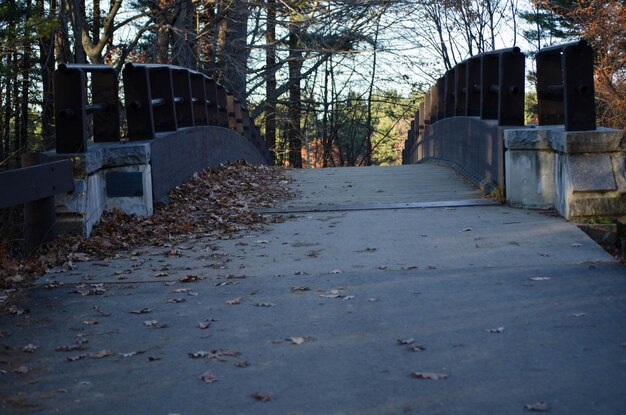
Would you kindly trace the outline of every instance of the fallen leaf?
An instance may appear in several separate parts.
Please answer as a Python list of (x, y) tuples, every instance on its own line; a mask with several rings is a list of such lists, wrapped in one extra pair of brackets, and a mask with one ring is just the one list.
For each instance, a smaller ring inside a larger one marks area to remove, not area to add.
[(226, 301), (225, 304), (230, 305), (237, 305), (241, 303), (241, 301), (242, 297), (236, 297), (232, 299)]
[(157, 361), (162, 360), (162, 358), (149, 356), (147, 359), (148, 362), (153, 362)]
[(13, 373), (20, 374), (24, 375), (30, 372), (30, 369), (27, 367), (22, 365), (13, 370)]
[(86, 325), (96, 325), (100, 323), (96, 320), (92, 319), (90, 320), (85, 320), (83, 323)]
[(299, 293), (307, 291), (310, 291), (310, 289), (309, 287), (299, 286), (295, 286), (291, 288), (291, 291), (295, 293)]
[(168, 303), (182, 303), (186, 301), (186, 299), (184, 298), (176, 298), (168, 300)]
[(198, 327), (203, 330), (208, 329), (211, 325), (213, 323), (209, 322), (198, 322)]
[(524, 406), (524, 409), (528, 411), (541, 412), (548, 412), (549, 410), (549, 406), (547, 403), (543, 402), (539, 402), (532, 404), (528, 404)]
[(246, 361), (247, 360), (243, 360), (235, 363), (234, 366), (240, 368), (244, 368), (250, 366), (250, 362)]
[(398, 344), (403, 345), (408, 345), (413, 344), (415, 340), (413, 338), (409, 338), (407, 339), (397, 339), (398, 343)]
[(201, 374), (199, 378), (204, 382), (207, 383), (213, 383), (217, 381), (218, 380), (214, 374), (211, 370), (207, 370), (202, 374)]
[(151, 312), (152, 310), (149, 308), (141, 308), (143, 309), (132, 310), (131, 313), (136, 314), (146, 314)]
[(186, 283), (197, 282), (205, 279), (207, 277), (202, 276), (194, 275), (189, 274), (191, 275), (187, 275), (179, 280), (179, 282), (184, 283)]
[(132, 352), (124, 353), (119, 353), (119, 357), (120, 356), (123, 358), (128, 358), (136, 355), (145, 353), (145, 351), (141, 350)]
[(89, 348), (90, 346), (86, 344), (78, 344), (74, 345), (64, 346), (59, 346), (55, 348), (55, 351), (60, 352), (69, 352), (74, 351), (85, 350)]
[(255, 243), (264, 244), (268, 244), (271, 242), (268, 240), (256, 240)]
[(21, 308), (15, 305), (10, 305), (7, 310), (10, 314), (16, 315), (19, 316), (29, 312), (29, 310), (27, 309)]
[(449, 375), (441, 373), (419, 372), (411, 372), (411, 377), (415, 379), (439, 380), (446, 379)]
[(102, 351), (90, 353), (89, 356), (90, 358), (95, 359), (99, 359), (110, 356), (114, 353), (108, 350), (100, 350)]
[(169, 276), (169, 273), (167, 272), (160, 272), (156, 274), (155, 277), (165, 277)]
[(299, 345), (304, 343), (305, 342), (317, 340), (314, 337), (310, 336), (304, 336), (302, 337), (291, 337), (284, 339), (287, 341), (293, 342), (291, 343), (294, 345)]
[(152, 328), (167, 328), (168, 326), (167, 324), (161, 323), (156, 320), (147, 320), (142, 323), (147, 327)]
[(22, 348), (22, 351), (26, 353), (34, 353), (37, 349), (38, 351), (38, 346), (36, 346), (32, 344), (28, 344)]
[(209, 356), (210, 354), (209, 352), (205, 351), (200, 351), (196, 352), (189, 352), (188, 355), (189, 357), (194, 358), (205, 358)]
[(407, 349), (413, 352), (421, 352), (426, 350), (426, 349), (423, 345), (415, 344), (409, 344), (408, 346), (407, 344)]
[(244, 275), (242, 275), (230, 274), (226, 276), (226, 279), (244, 279), (248, 278)]
[(78, 355), (72, 356), (66, 358), (66, 360), (71, 362), (81, 360), (89, 356), (89, 354), (82, 354)]
[(504, 331), (504, 327), (497, 327), (499, 328), (486, 329), (486, 332), (491, 333), (502, 333)]
[(251, 397), (252, 398), (258, 401), (264, 402), (268, 402), (272, 400), (273, 400), (273, 395), (269, 393), (266, 393), (256, 392), (250, 395)]

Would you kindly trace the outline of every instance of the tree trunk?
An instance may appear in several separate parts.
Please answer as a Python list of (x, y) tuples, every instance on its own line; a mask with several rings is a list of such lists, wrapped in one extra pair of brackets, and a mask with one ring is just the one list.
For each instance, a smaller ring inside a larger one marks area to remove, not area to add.
[(220, 36), (226, 36), (226, 39), (220, 39), (220, 43), (223, 51), (222, 55), (221, 67), (223, 71), (223, 81), (226, 88), (245, 105), (247, 98), (247, 62), (249, 54), (249, 49), (247, 43), (247, 22), (249, 14), (248, 1), (244, 0), (232, 0), (224, 11), (223, 22), (222, 24), (226, 25), (226, 33), (224, 33), (224, 27), (220, 25)]
[(276, 0), (267, 0), (267, 10), (266, 45), (266, 102), (265, 106), (266, 124), (265, 139), (272, 155), (275, 160), (276, 140), (276, 88), (277, 84), (276, 77), (276, 51), (275, 47), (276, 35)]
[[(20, 138), (21, 145), (25, 149), (29, 149), (28, 136), (29, 112), (29, 96), (30, 82), (31, 60), (32, 47), (30, 40), (30, 36), (29, 34), (25, 40), (22, 63), (22, 80), (21, 87), (22, 91), (21, 102), (21, 115)], [(29, 27), (28, 23), (31, 13), (31, 9), (32, 5), (31, 0), (26, 0), (26, 7), (25, 24), (27, 28)]]
[(289, 157), (289, 166), (297, 168), (301, 168), (302, 164), (301, 147), (302, 149), (301, 126), (301, 88), (300, 81), (301, 76), (300, 71), (302, 64), (302, 58), (301, 53), (298, 48), (299, 46), (299, 30), (296, 23), (292, 21), (289, 28), (289, 57), (288, 61), (289, 77), (289, 103), (288, 116), (289, 114), (288, 129)]
[[(42, 142), (44, 150), (50, 150), (54, 145), (54, 126), (53, 128), (54, 116), (53, 75), (54, 69), (54, 35), (44, 37), (39, 39), (39, 62), (41, 71), (42, 87), (42, 103), (41, 112), (42, 134)], [(37, 0), (37, 9), (40, 16), (45, 16), (44, 0)], [(56, 0), (50, 0), (50, 15), (54, 17), (56, 9)]]
[(101, 17), (100, 4), (100, 0), (93, 0), (93, 14), (92, 37), (93, 44), (97, 44), (100, 40), (100, 23)]

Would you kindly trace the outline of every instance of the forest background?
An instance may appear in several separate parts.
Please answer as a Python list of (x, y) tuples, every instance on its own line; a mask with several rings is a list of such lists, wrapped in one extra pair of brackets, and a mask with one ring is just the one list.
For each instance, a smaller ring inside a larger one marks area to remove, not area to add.
[[(127, 62), (171, 63), (200, 71), (218, 80), (246, 104), (263, 134), (278, 164), (318, 167), (397, 164), (409, 121), (430, 85), (444, 72), (471, 55), (499, 48), (518, 46), (531, 58), (542, 47), (580, 37), (587, 39), (596, 51), (596, 89), (599, 124), (619, 128), (626, 128), (626, 0), (246, 0), (3, 0), (0, 6), (0, 170), (18, 167), (21, 153), (54, 148), (53, 72), (58, 63), (108, 63), (119, 69)], [(527, 120), (532, 123), (536, 114), (533, 63), (528, 59)]]

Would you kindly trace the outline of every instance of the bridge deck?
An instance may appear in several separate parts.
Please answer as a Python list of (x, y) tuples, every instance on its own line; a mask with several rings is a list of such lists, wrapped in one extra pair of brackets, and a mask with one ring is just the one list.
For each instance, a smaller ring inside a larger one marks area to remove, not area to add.
[[(283, 211), (300, 210), (293, 218), (255, 234), (217, 244), (230, 261), (206, 251), (206, 241), (189, 241), (180, 258), (164, 257), (161, 249), (144, 254), (145, 266), (133, 269), (134, 260), (121, 258), (104, 267), (85, 262), (64, 281), (106, 282), (107, 293), (93, 297), (68, 294), (74, 288), (32, 289), (29, 318), (0, 317), (3, 328), (12, 334), (4, 340), (15, 347), (35, 343), (41, 348), (33, 355), (7, 351), (35, 363), (27, 377), (8, 373), (1, 387), (5, 408), (34, 404), (47, 413), (218, 414), (520, 414), (526, 404), (547, 401), (555, 414), (621, 414), (626, 402), (626, 281), (624, 269), (573, 225), (558, 217), (496, 205), (392, 208), (394, 204), (480, 200), (479, 195), (447, 168), (426, 165), (398, 167), (299, 171), (292, 172), (303, 198), (284, 204)], [(68, 361), (55, 347), (74, 344), (78, 333), (87, 333), (92, 351), (109, 350), (116, 353), (146, 351), (138, 356)], [(208, 359), (191, 359), (186, 353), (219, 349), (241, 352), (237, 357), (215, 354)], [(206, 274), (207, 279), (194, 283), (163, 286), (187, 274)], [(443, 380), (413, 379), (411, 372), (432, 372), (449, 375)], [(172, 265), (169, 277), (155, 278), (153, 270), (165, 262)], [(209, 368), (219, 381), (207, 385), (197, 378)], [(262, 403), (249, 397), (256, 392), (273, 394), (273, 401)], [(144, 320), (157, 320), (168, 327), (160, 329), (144, 327)], [(114, 271), (133, 270), (121, 284)], [(202, 331), (195, 324), (213, 318), (211, 327)], [(146, 307), (153, 309), (149, 314), (135, 315), (128, 312)], [(198, 295), (171, 292), (178, 288), (187, 288)], [(186, 299), (182, 304), (167, 303), (177, 296)], [(249, 367), (236, 367), (236, 362), (249, 361)], [(238, 306), (224, 303), (240, 297)], [(229, 273), (248, 277), (227, 279)], [(415, 346), (412, 352), (399, 338)], [(95, 318), (99, 325), (83, 324)], [(319, 206), (336, 207), (317, 212)]]

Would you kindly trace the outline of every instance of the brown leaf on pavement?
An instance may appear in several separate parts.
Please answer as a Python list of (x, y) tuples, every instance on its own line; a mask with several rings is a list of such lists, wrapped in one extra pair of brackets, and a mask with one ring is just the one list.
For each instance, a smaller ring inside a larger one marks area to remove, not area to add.
[(263, 402), (268, 402), (274, 399), (273, 395), (270, 393), (254, 392), (256, 393), (251, 394), (250, 397), (258, 401)]
[(24, 375), (30, 372), (30, 369), (26, 366), (24, 366), (22, 365), (13, 370), (13, 373)]
[(532, 404), (528, 404), (524, 406), (524, 409), (528, 411), (541, 412), (548, 412), (550, 409), (548, 404), (544, 402), (539, 402)]
[(421, 352), (426, 350), (426, 349), (423, 345), (415, 344), (409, 344), (408, 346), (407, 344), (407, 349), (413, 352)]
[(202, 276), (194, 275), (189, 274), (191, 275), (187, 275), (179, 280), (179, 282), (184, 283), (186, 283), (197, 282), (205, 279), (207, 277)]
[(202, 374), (201, 374), (199, 378), (204, 382), (207, 383), (213, 383), (217, 381), (218, 380), (214, 374), (211, 370), (207, 370)]
[(310, 291), (310, 289), (309, 287), (301, 286), (295, 286), (291, 288), (291, 291), (295, 293), (300, 293), (308, 291)]
[(95, 359), (101, 359), (105, 357), (111, 356), (114, 353), (108, 350), (100, 350), (102, 351), (90, 353), (89, 356), (90, 358)]
[(439, 380), (446, 379), (449, 375), (441, 373), (423, 372), (411, 372), (411, 377), (415, 379), (437, 380)]
[(134, 314), (146, 314), (151, 312), (152, 310), (149, 308), (140, 308), (142, 309), (132, 310), (131, 313)]
[(290, 341), (293, 345), (299, 345), (305, 343), (303, 342), (315, 341), (316, 339), (315, 337), (309, 336), (303, 336), (301, 337), (290, 337), (285, 339), (286, 341)]
[(242, 297), (236, 297), (232, 299), (226, 301), (225, 304), (230, 305), (237, 305), (241, 303), (241, 301)]

